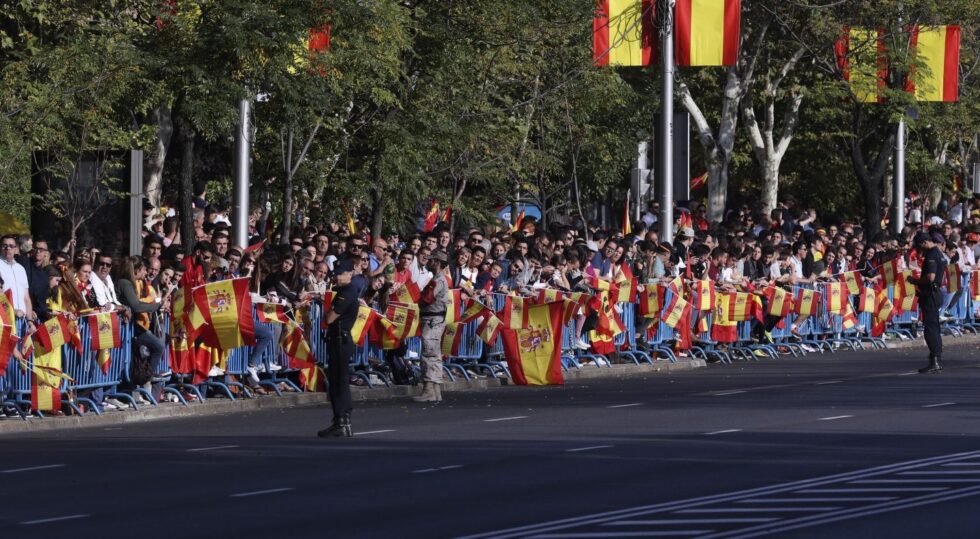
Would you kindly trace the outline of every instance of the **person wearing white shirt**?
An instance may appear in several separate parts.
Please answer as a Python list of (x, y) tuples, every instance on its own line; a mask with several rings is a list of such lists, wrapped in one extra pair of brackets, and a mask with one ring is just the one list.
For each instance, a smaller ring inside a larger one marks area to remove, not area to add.
[(97, 258), (93, 274), (90, 278), (90, 283), (98, 305), (104, 309), (109, 310), (119, 310), (124, 308), (117, 296), (114, 284), (110, 275), (113, 262), (112, 258), (108, 255), (100, 254)]
[(25, 268), (15, 261), (15, 257), (18, 252), (16, 237), (12, 235), (5, 235), (0, 238), (0, 247), (2, 247), (2, 257), (0, 257), (0, 277), (3, 281), (3, 292), (10, 290), (16, 317), (26, 317), (30, 323), (36, 322), (36, 318), (30, 298), (28, 288), (29, 284)]

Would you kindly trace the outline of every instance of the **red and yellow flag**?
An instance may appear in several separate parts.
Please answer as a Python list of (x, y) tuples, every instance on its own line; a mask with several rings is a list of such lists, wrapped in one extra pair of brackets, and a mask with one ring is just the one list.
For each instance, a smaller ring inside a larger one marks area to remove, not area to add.
[(857, 326), (858, 322), (856, 315), (854, 311), (849, 302), (848, 301), (845, 305), (844, 311), (842, 317), (842, 326), (845, 331), (849, 330)]
[(378, 315), (374, 320), (374, 324), (369, 333), (369, 342), (373, 345), (379, 347), (384, 350), (393, 350), (400, 346), (401, 341), (398, 337), (398, 329), (393, 322), (379, 312)]
[(368, 306), (362, 305), (358, 307), (357, 317), (351, 331), (351, 336), (355, 345), (360, 346), (364, 344), (371, 327), (374, 326), (376, 318), (380, 316), (378, 313)]
[(280, 338), (280, 345), (283, 351), (289, 359), (291, 364), (295, 361), (298, 362), (307, 362), (311, 361), (312, 351), (308, 341), (305, 336), (303, 329), (295, 322), (289, 321), (285, 325)]
[(677, 0), (675, 16), (675, 35), (676, 63), (680, 66), (734, 66), (737, 62), (740, 37), (740, 21), (741, 9), (740, 0)]
[(6, 372), (7, 367), (19, 341), (15, 327), (8, 325), (0, 325), (0, 376), (3, 376)]
[(477, 332), (479, 336), (487, 346), (493, 346), (496, 342), (497, 338), (504, 326), (504, 325), (498, 317), (492, 314), (485, 317), (478, 327)]
[(85, 317), (88, 321), (90, 337), (90, 350), (98, 350), (97, 360), (103, 373), (107, 373), (111, 365), (111, 349), (121, 347), (120, 320), (117, 312), (94, 313)]
[(839, 282), (835, 283), (828, 283), (825, 290), (827, 302), (827, 313), (843, 315), (845, 311), (845, 304), (849, 304), (846, 297), (843, 292), (843, 285)]
[(735, 292), (733, 293), (728, 293), (730, 297), (726, 301), (726, 314), (725, 318), (733, 322), (742, 322), (751, 320), (753, 315), (753, 305), (752, 294), (745, 292)]
[(479, 301), (474, 299), (470, 299), (459, 320), (460, 323), (468, 323), (492, 313), (491, 309)]
[(888, 64), (885, 48), (885, 42), (882, 31), (872, 30), (865, 28), (845, 28), (843, 34), (835, 45), (835, 53), (839, 69), (859, 102), (867, 103), (884, 102), (885, 98), (883, 91), (888, 77)]
[(947, 282), (947, 291), (951, 294), (958, 292), (961, 287), (961, 272), (957, 263), (951, 263), (947, 265), (945, 278)]
[(528, 310), (528, 324), (526, 329), (506, 329), (502, 330), (504, 352), (512, 378), (517, 385), (533, 385), (564, 384), (561, 368), (562, 312), (562, 303), (556, 302), (547, 304), (531, 306)]
[(593, 42), (594, 46), (593, 57), (595, 64), (601, 66), (646, 66), (651, 65), (656, 34), (653, 23), (654, 0), (599, 0), (593, 23)]
[(422, 229), (423, 232), (431, 232), (439, 222), (440, 212), (439, 204), (437, 200), (433, 199), (431, 202), (430, 207), (425, 216)]
[(3, 293), (0, 293), (0, 324), (12, 326), (16, 326), (16, 320), (15, 311), (11, 297), (13, 290), (9, 289)]
[(44, 380), (36, 373), (32, 375), (31, 394), (31, 411), (56, 411), (61, 409), (61, 401), (60, 382), (50, 383)]
[(645, 318), (659, 318), (664, 300), (664, 296), (666, 291), (665, 287), (655, 284), (645, 284), (640, 288), (638, 313)]
[(441, 339), (441, 347), (443, 358), (460, 355), (459, 353), (463, 331), (463, 324), (457, 323), (445, 323), (444, 330)]
[(930, 27), (922, 26), (912, 26), (910, 39), (911, 47), (917, 58), (917, 65), (912, 65), (906, 85), (906, 91), (914, 94), (917, 101), (932, 102), (956, 102), (958, 98), (960, 40), (960, 27), (955, 25)]
[(419, 332), (419, 320), (420, 314), (418, 305), (395, 305), (389, 304), (386, 313), (386, 318), (391, 321), (394, 326), (393, 332), (398, 341), (414, 336)]
[(876, 311), (878, 301), (877, 296), (877, 292), (872, 288), (862, 288), (861, 292), (858, 296), (858, 312), (865, 313), (872, 313)]
[(525, 299), (521, 296), (509, 295), (505, 297), (503, 308), (496, 313), (506, 328), (517, 330), (526, 327), (528, 320), (528, 310)]
[(226, 351), (243, 346), (255, 344), (252, 304), (249, 292), (247, 278), (211, 282), (193, 289), (194, 307), (203, 317), (205, 325), (201, 327), (201, 337), (206, 344)]
[(980, 301), (980, 270), (976, 270), (971, 273), (970, 278), (970, 288), (972, 296), (975, 300)]
[(863, 277), (859, 272), (855, 271), (841, 273), (841, 281), (846, 287), (848, 294), (853, 295), (859, 295), (864, 287)]
[(620, 272), (615, 284), (616, 290), (616, 303), (632, 303), (636, 301), (638, 286), (638, 282), (636, 278), (633, 274), (628, 264), (624, 262), (620, 266)]
[(416, 283), (408, 281), (399, 286), (389, 296), (390, 301), (408, 304), (411, 303), (418, 303), (421, 296), (421, 291)]
[[(711, 338), (715, 341), (721, 343), (732, 343), (737, 341), (737, 321), (731, 317), (731, 313), (741, 310), (744, 314), (746, 321), (749, 317), (748, 300), (748, 294), (744, 293), (730, 292), (720, 292), (717, 296), (717, 304), (712, 321), (711, 334)], [(735, 305), (741, 299), (741, 308)]]
[(460, 312), (462, 301), (461, 289), (449, 289), (447, 297), (447, 310), (445, 320), (446, 324), (459, 322)]
[(695, 311), (704, 312), (710, 312), (714, 310), (716, 302), (714, 286), (712, 281), (706, 279), (694, 281), (692, 288), (693, 292), (692, 306)]
[(74, 341), (70, 324), (68, 320), (62, 313), (49, 319), (42, 325), (38, 327), (36, 331), (32, 336), (34, 347), (40, 349), (42, 354), (48, 354), (53, 350)]
[(771, 286), (764, 289), (764, 294), (768, 301), (768, 305), (767, 314), (781, 319), (786, 317), (793, 310), (792, 299), (792, 294), (781, 287)]
[(797, 323), (815, 314), (821, 298), (820, 293), (809, 289), (799, 289), (795, 295), (794, 302), (794, 311), (798, 316)]
[(272, 323), (287, 324), (291, 321), (287, 315), (284, 305), (276, 303), (259, 303), (256, 311), (256, 315), (259, 322), (266, 323)]
[(632, 234), (632, 229), (630, 215), (630, 203), (629, 192), (627, 192), (626, 203), (625, 201), (622, 223), (622, 232), (624, 237), (628, 236)]
[(689, 305), (688, 302), (678, 295), (674, 295), (664, 311), (661, 320), (670, 327), (676, 329), (684, 317), (684, 312), (688, 309)]
[(877, 294), (877, 300), (876, 311), (874, 315), (874, 322), (872, 332), (872, 337), (879, 337), (883, 335), (885, 331), (887, 323), (891, 320), (894, 314), (894, 306), (887, 296), (887, 290), (883, 288)]
[(881, 267), (881, 273), (883, 277), (883, 281), (886, 286), (892, 285), (898, 282), (901, 277), (901, 274), (898, 268), (898, 259), (896, 258), (883, 263)]

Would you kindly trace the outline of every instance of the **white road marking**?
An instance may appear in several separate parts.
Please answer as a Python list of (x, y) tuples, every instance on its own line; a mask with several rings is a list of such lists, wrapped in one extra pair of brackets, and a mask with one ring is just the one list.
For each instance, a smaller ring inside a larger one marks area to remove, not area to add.
[(422, 469), (418, 470), (414, 470), (412, 473), (422, 474), (425, 473), (429, 473), (439, 471), (444, 471), (446, 470), (462, 468), (464, 465), (447, 465), (442, 467)]
[(922, 408), (931, 408), (942, 407), (949, 406), (957, 404), (953, 402), (943, 402), (945, 403), (941, 403), (926, 405), (922, 406)]
[(195, 448), (187, 449), (188, 452), (197, 452), (215, 450), (225, 449), (238, 448), (238, 445), (226, 445), (224, 446), (213, 446), (209, 447)]
[(696, 524), (724, 524), (747, 523), (762, 523), (775, 521), (780, 519), (776, 518), (748, 517), (744, 518), (721, 518), (689, 519), (651, 519), (618, 521), (603, 523), (602, 526), (624, 526), (657, 525)]
[(532, 535), (529, 539), (591, 539), (641, 537), (670, 537), (703, 535), (715, 531), (711, 529), (703, 530), (686, 530), (664, 531), (621, 532), (587, 532), (575, 533), (577, 532)]
[(75, 514), (77, 515), (72, 515), (42, 519), (35, 520), (25, 521), (20, 522), (21, 525), (33, 525), (46, 523), (53, 522), (86, 518), (90, 515), (86, 514)]
[(354, 436), (367, 435), (393, 432), (397, 431), (394, 429), (386, 429), (382, 430), (367, 431), (359, 432), (354, 432), (353, 434)]
[(883, 496), (881, 497), (841, 497), (811, 498), (790, 498), (768, 499), (756, 499), (740, 500), (735, 503), (745, 503), (749, 504), (760, 503), (814, 503), (818, 502), (822, 503), (831, 502), (845, 502), (886, 501), (896, 499), (892, 496)]
[(821, 418), (818, 419), (821, 421), (828, 421), (840, 419), (851, 418), (854, 416), (852, 415), (842, 415), (838, 416), (833, 416)]
[(865, 493), (888, 492), (935, 492), (947, 490), (947, 488), (939, 487), (915, 487), (895, 488), (881, 487), (879, 488), (844, 488), (840, 489), (830, 488), (822, 489), (820, 488), (795, 491), (795, 493), (802, 494), (818, 494), (847, 493)]
[(609, 448), (615, 447), (612, 445), (600, 445), (598, 446), (592, 446), (569, 449), (566, 449), (565, 452), (578, 452)]
[(825, 381), (815, 382), (814, 386), (815, 385), (827, 385), (843, 383), (843, 381), (841, 380), (834, 380), (832, 381)]
[(766, 512), (817, 512), (837, 510), (840, 507), (822, 506), (815, 507), (764, 507), (742, 508), (699, 508), (674, 511), (674, 513), (684, 514), (703, 513), (743, 513)]
[(24, 472), (40, 470), (56, 468), (64, 467), (66, 464), (53, 464), (51, 465), (46, 465), (30, 467), (12, 469), (4, 470), (0, 473), (4, 473), (6, 474)]
[(613, 405), (606, 407), (609, 409), (625, 408), (630, 407), (641, 406), (645, 403), (632, 403), (628, 404)]
[(741, 429), (725, 429), (727, 430), (722, 430), (704, 433), (704, 435), (713, 435), (724, 434), (729, 433), (740, 432), (743, 430)]
[(912, 371), (910, 372), (900, 373), (896, 376), (907, 376), (919, 374), (918, 373), (917, 371)]
[(507, 421), (527, 418), (529, 416), (513, 416), (511, 417), (497, 418), (489, 419), (485, 419), (484, 422), (494, 422)]
[(940, 479), (869, 479), (853, 481), (849, 483), (860, 484), (890, 484), (913, 483), (976, 483), (980, 482), (980, 478), (976, 479), (938, 478)]
[(229, 497), (248, 497), (267, 494), (277, 493), (282, 492), (294, 490), (292, 488), (286, 487), (284, 488), (268, 489), (264, 490), (247, 492), (241, 493), (233, 494)]
[(953, 463), (948, 463), (941, 465), (944, 466), (966, 466), (971, 467), (976, 466), (980, 466), (980, 462), (955, 462)]
[(742, 390), (735, 390), (733, 391), (729, 391), (714, 393), (714, 396), (727, 396), (745, 393), (748, 391)]
[(902, 472), (896, 475), (907, 476), (918, 476), (941, 475), (973, 475), (980, 474), (980, 470), (941, 470), (937, 471), (912, 471)]

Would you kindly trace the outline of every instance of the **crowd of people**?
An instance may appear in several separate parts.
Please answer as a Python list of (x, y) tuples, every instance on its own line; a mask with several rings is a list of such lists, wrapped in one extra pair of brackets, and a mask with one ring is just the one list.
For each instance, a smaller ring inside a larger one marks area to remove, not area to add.
[[(178, 287), (234, 278), (248, 278), (254, 302), (282, 303), (294, 309), (317, 299), (333, 288), (335, 269), (351, 267), (360, 302), (384, 313), (389, 299), (405, 286), (425, 290), (440, 273), (449, 288), (460, 289), (464, 299), (472, 297), (488, 303), (492, 294), (536, 295), (542, 288), (588, 292), (596, 277), (614, 281), (626, 271), (643, 283), (665, 282), (679, 275), (688, 279), (710, 279), (716, 286), (732, 288), (838, 280), (843, 272), (857, 271), (873, 283), (883, 263), (898, 258), (902, 265), (917, 266), (912, 244), (915, 234), (925, 231), (940, 248), (947, 261), (965, 274), (975, 269), (980, 253), (980, 197), (946, 195), (936, 208), (916, 200), (908, 203), (908, 224), (901, 234), (880, 233), (871, 238), (859, 224), (826, 216), (787, 200), (768, 214), (746, 205), (730, 210), (722, 223), (708, 223), (705, 205), (694, 203), (675, 208), (674, 241), (666, 242), (658, 235), (659, 203), (652, 201), (629, 232), (592, 223), (522, 221), (517, 227), (450, 227), (443, 222), (429, 231), (402, 235), (393, 230), (374, 238), (365, 226), (356, 232), (338, 223), (304, 223), (285, 240), (261, 226), (258, 212), (250, 216), (248, 245), (233, 244), (229, 219), (202, 200), (194, 208), (193, 254), (185, 256), (176, 216), (147, 209), (142, 252), (140, 256), (114, 256), (95, 247), (61, 244), (58, 250), (46, 238), (8, 235), (0, 238), (0, 277), (19, 318), (26, 320), (29, 332), (52, 316), (63, 314), (71, 318), (95, 311), (113, 310), (134, 323), (136, 341), (154, 365), (169, 343), (158, 314), (169, 312)], [(256, 326), (256, 351), (249, 363), (247, 383), (260, 393), (261, 355), (276, 345), (273, 334)], [(94, 393), (93, 399), (107, 409), (126, 407), (126, 403)], [(587, 319), (577, 324), (580, 336), (591, 328)], [(220, 366), (214, 364), (209, 376), (223, 376)], [(580, 338), (576, 345), (584, 349), (590, 345)]]

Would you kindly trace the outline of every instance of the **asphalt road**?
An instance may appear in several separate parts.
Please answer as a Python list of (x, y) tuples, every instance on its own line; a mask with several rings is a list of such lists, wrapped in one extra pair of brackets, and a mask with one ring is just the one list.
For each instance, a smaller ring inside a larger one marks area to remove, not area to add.
[(487, 391), (445, 394), (446, 402), (434, 407), (403, 401), (361, 403), (354, 413), (355, 438), (323, 440), (314, 437), (330, 416), (327, 406), (159, 421), (136, 424), (0, 437), (0, 535), (5, 538), (88, 537), (374, 537), (749, 537), (768, 533), (781, 537), (977, 537), (980, 519), (980, 357), (976, 345), (948, 346), (945, 372), (938, 375), (913, 374), (924, 363), (922, 350), (845, 353), (722, 365), (669, 375), (653, 374), (624, 379), (593, 379), (545, 389), (506, 387)]

